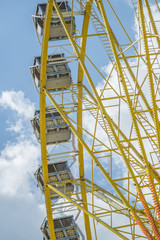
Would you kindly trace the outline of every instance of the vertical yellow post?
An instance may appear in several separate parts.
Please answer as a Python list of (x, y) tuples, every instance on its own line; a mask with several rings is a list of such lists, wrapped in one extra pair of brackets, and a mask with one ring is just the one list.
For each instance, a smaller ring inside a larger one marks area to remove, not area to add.
[[(152, 173), (151, 175), (150, 167), (145, 149), (142, 138), (141, 137), (140, 130), (136, 118), (133, 106), (132, 107), (132, 102), (129, 95), (126, 83), (124, 74), (123, 73), (122, 68), (117, 52), (112, 32), (106, 14), (104, 6), (102, 0), (98, 0), (98, 4), (100, 13), (101, 13), (107, 33), (109, 39), (113, 54), (116, 64), (118, 73), (121, 79), (127, 100), (128, 105), (132, 119), (134, 125), (136, 136), (137, 134), (140, 149), (142, 154), (144, 163), (146, 167), (146, 172), (151, 182), (153, 182)], [(154, 231), (159, 234), (155, 223), (143, 193), (137, 180), (131, 168), (130, 170), (128, 165), (128, 169), (135, 184), (138, 195), (142, 197), (138, 198), (143, 202), (143, 206), (147, 217), (153, 224), (153, 231)], [(145, 231), (145, 230), (141, 225), (139, 225), (141, 228), (144, 232), (147, 237), (149, 233)], [(154, 189), (154, 185), (152, 183), (152, 185)], [(156, 195), (155, 193), (155, 197), (157, 197)], [(141, 0), (136, 0), (139, 1)]]
[[(155, 126), (156, 135), (159, 148), (160, 150), (160, 129), (158, 115), (158, 109), (156, 104), (156, 100), (154, 88), (154, 79), (152, 73), (152, 67), (150, 59), (150, 54), (148, 42), (146, 28), (145, 23), (145, 19), (143, 9), (142, 1), (138, 0), (137, 1), (138, 10), (140, 20), (140, 24), (142, 35), (144, 48), (147, 65), (148, 77), (149, 84), (150, 90), (151, 101), (152, 105), (152, 109), (154, 118), (153, 118)], [(153, 19), (150, 11), (149, 11), (150, 9), (147, 3), (149, 2), (145, 1), (151, 20), (154, 31), (157, 29), (155, 27), (154, 29)], [(157, 153), (160, 154), (160, 152)], [(159, 41), (158, 42), (159, 44)]]
[(54, 1), (50, 0), (48, 2), (46, 11), (44, 28), (43, 35), (42, 47), (41, 58), (41, 71), (40, 75), (41, 79), (40, 96), (40, 127), (41, 147), (42, 168), (43, 170), (44, 190), (46, 206), (47, 217), (49, 230), (50, 238), (52, 240), (56, 240), (53, 221), (51, 204), (50, 189), (45, 185), (49, 183), (48, 174), (47, 154), (46, 143), (46, 121), (45, 117), (46, 107), (46, 102), (44, 89), (46, 85), (46, 68), (47, 62), (48, 46), (50, 27), (51, 17), (53, 9), (53, 2)]
[(155, 35), (157, 35), (156, 39), (157, 39), (158, 46), (160, 49), (160, 40), (158, 35), (159, 35), (157, 30), (153, 15), (149, 4), (148, 0), (145, 0), (145, 2), (148, 13), (150, 20), (151, 25)]
[[(83, 77), (83, 70), (80, 64), (79, 63), (78, 70), (78, 102), (77, 121), (77, 130), (82, 139), (83, 139), (83, 132), (82, 128), (83, 124), (82, 119), (82, 103), (83, 89), (82, 85)], [(91, 8), (93, 0), (88, 0), (86, 4), (86, 9), (83, 24), (82, 33), (81, 48), (80, 53), (83, 63), (85, 60), (85, 54), (87, 38), (86, 36), (88, 31), (89, 22), (91, 10)], [(83, 181), (85, 173), (84, 170), (84, 164), (83, 149), (83, 145), (78, 140), (79, 159), (79, 173), (80, 177), (82, 180), (82, 186), (81, 190), (83, 202), (83, 206), (87, 211), (88, 209), (87, 202), (87, 198), (86, 193), (85, 186), (83, 186), (85, 183), (85, 181)], [(90, 227), (89, 217), (85, 212), (84, 214), (84, 219), (86, 234), (88, 240), (92, 239)]]

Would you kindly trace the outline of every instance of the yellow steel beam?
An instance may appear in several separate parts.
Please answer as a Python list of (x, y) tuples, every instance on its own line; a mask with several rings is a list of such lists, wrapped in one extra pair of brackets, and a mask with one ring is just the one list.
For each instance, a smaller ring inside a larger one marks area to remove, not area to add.
[[(108, 21), (104, 8), (103, 4), (101, 0), (98, 1), (99, 8), (103, 18), (108, 35), (110, 42), (111, 47), (112, 49), (116, 64), (119, 76), (121, 78), (122, 82), (125, 92), (127, 99), (127, 100), (131, 114), (133, 121), (135, 125), (136, 130), (138, 137), (139, 140), (141, 145), (143, 156), (145, 156), (146, 164), (147, 165), (149, 165), (148, 160), (146, 156), (145, 151), (143, 144), (141, 140), (141, 137), (137, 123), (133, 108), (132, 103), (130, 99), (130, 98), (126, 84), (124, 75), (122, 69), (121, 64), (119, 60), (118, 55), (117, 53), (115, 44), (113, 34)], [(139, 189), (138, 183), (137, 186)]]
[[(60, 114), (64, 120), (68, 125), (77, 138), (81, 143), (95, 163), (100, 170), (113, 188), (117, 193), (118, 195), (121, 199), (124, 205), (129, 209), (130, 209), (131, 213), (135, 219), (139, 222), (140, 222), (143, 227), (148, 233), (150, 235), (148, 231), (143, 223), (139, 217), (136, 213), (134, 209), (129, 203), (119, 189), (115, 183), (109, 175), (101, 164), (95, 156), (93, 152), (90, 149), (86, 143), (81, 137), (78, 133), (77, 131), (71, 122), (68, 118), (67, 116), (58, 105), (49, 92), (45, 89), (44, 92), (45, 90), (46, 95), (50, 100), (54, 106)], [(135, 181), (136, 183), (136, 178)]]
[[(136, 85), (137, 90), (138, 88), (139, 93), (141, 96), (148, 110), (150, 110), (152, 109), (151, 108), (141, 88), (136, 80), (136, 79), (132, 70), (124, 54), (123, 53), (123, 52), (114, 34), (113, 33), (112, 31), (113, 36), (118, 49), (121, 56), (127, 68), (129, 73)], [(128, 35), (118, 17), (109, 1), (107, 0), (107, 1), (111, 8), (117, 19), (124, 31), (130, 42), (132, 43)], [(153, 117), (152, 114), (152, 112), (151, 111), (149, 112), (151, 116), (152, 117)], [(137, 52), (136, 48), (134, 48), (136, 52)]]
[(53, 4), (52, 0), (49, 0), (48, 2), (46, 11), (44, 28), (43, 35), (42, 47), (41, 58), (41, 69), (40, 76), (41, 80), (40, 93), (40, 127), (41, 147), (42, 168), (43, 172), (44, 190), (44, 191), (46, 206), (48, 224), (50, 237), (51, 240), (56, 240), (52, 215), (51, 200), (50, 193), (50, 189), (45, 185), (49, 182), (48, 173), (47, 155), (46, 142), (46, 121), (45, 117), (46, 109), (46, 97), (44, 92), (43, 89), (46, 85), (46, 68), (47, 62), (48, 44), (50, 28), (51, 17), (53, 9)]
[[(159, 149), (159, 155), (160, 153), (160, 129), (158, 115), (158, 111), (156, 103), (156, 98), (154, 88), (154, 84), (152, 72), (152, 66), (150, 60), (149, 50), (147, 36), (145, 24), (145, 17), (144, 15), (142, 2), (141, 0), (137, 0), (137, 4), (139, 11), (140, 25), (142, 33), (143, 42), (145, 53), (147, 63), (148, 77), (150, 89), (151, 97), (152, 109), (153, 111), (154, 121), (156, 132)], [(152, 17), (152, 15), (149, 6), (148, 1), (145, 1), (148, 11), (149, 15), (151, 19), (151, 23), (154, 30), (155, 32), (156, 30), (156, 26), (155, 28), (154, 20)], [(158, 37), (158, 44), (160, 48), (160, 41)]]
[(156, 5), (159, 12), (160, 12), (160, 8), (158, 4), (157, 0), (155, 0)]
[[(129, 41), (130, 42), (129, 47), (130, 49), (131, 45), (133, 47), (135, 52), (137, 55), (134, 56), (137, 57), (137, 56), (142, 58), (144, 62), (144, 59), (142, 57), (145, 55), (139, 55), (137, 50), (135, 46), (134, 46), (137, 41), (133, 43), (131, 39), (125, 29), (123, 25), (115, 11), (112, 6), (109, 0), (107, 0), (108, 3), (114, 14), (123, 30)], [(125, 57), (127, 58), (131, 57), (129, 56)], [(139, 38), (138, 41), (140, 40)], [(127, 50), (126, 48), (125, 51)]]
[[(136, 80), (136, 79), (132, 71), (132, 70), (129, 65), (127, 60), (126, 60), (125, 56), (121, 50), (120, 45), (119, 45), (117, 40), (114, 35), (113, 36), (114, 40), (116, 44), (120, 51), (120, 55), (122, 56), (123, 61), (124, 61), (131, 76), (133, 80), (136, 84), (136, 88), (138, 89), (139, 93), (141, 96), (148, 110), (147, 110), (150, 114), (153, 119), (152, 109), (151, 111), (151, 109), (144, 94), (141, 89), (141, 88)], [(116, 124), (113, 120), (111, 120), (116, 130), (118, 130), (119, 134), (125, 139), (127, 140), (126, 136), (125, 135), (121, 130)], [(142, 161), (142, 157), (141, 155), (130, 142), (130, 148), (132, 148), (132, 149), (139, 159), (140, 158)], [(86, 55), (85, 55), (87, 58), (100, 74), (104, 79), (105, 79), (103, 75), (101, 73), (91, 61)], [(156, 179), (158, 178), (153, 174)], [(81, 51), (83, 50), (81, 49), (80, 49)], [(83, 54), (85, 54), (84, 51)], [(146, 131), (145, 128), (144, 130)], [(113, 34), (113, 32), (111, 33)], [(84, 87), (85, 89), (85, 86)], [(102, 93), (101, 94), (102, 96)]]
[(91, 217), (95, 220), (100, 223), (105, 227), (107, 228), (122, 239), (129, 240), (128, 238), (123, 235), (118, 231), (116, 230), (99, 218), (94, 215), (96, 214), (93, 214), (87, 210), (75, 201), (68, 196), (63, 193), (60, 191), (55, 187), (49, 184), (47, 186), (52, 190), (54, 191), (62, 197), (71, 203), (79, 209), (81, 210), (87, 215)]
[[(125, 136), (125, 135), (113, 120), (111, 118), (112, 123), (115, 128), (119, 133), (120, 135), (124, 140), (124, 141), (128, 142), (129, 146), (140, 160), (142, 160), (142, 156), (141, 155), (131, 142), (132, 141)], [(96, 99), (93, 96), (90, 92), (86, 87), (84, 84), (83, 87), (84, 89), (93, 100), (96, 105), (97, 105)], [(91, 109), (88, 108), (87, 109), (83, 109), (83, 111), (87, 111)], [(65, 87), (66, 89), (66, 86), (61, 86), (62, 88)], [(107, 99), (101, 99), (101, 101), (105, 100)], [(88, 57), (86, 55), (85, 53), (85, 55), (87, 58), (88, 60)], [(79, 86), (75, 84), (74, 84), (74, 86)], [(77, 92), (73, 92), (76, 94), (77, 94)], [(79, 97), (78, 98), (78, 103), (79, 101)], [(78, 110), (74, 111), (77, 112), (77, 111)], [(81, 125), (79, 124), (78, 124), (79, 126)], [(78, 112), (80, 111), (79, 109)], [(82, 76), (81, 74), (80, 76)], [(79, 80), (78, 82), (80, 82)], [(79, 96), (81, 95), (77, 95)], [(123, 95), (122, 97), (124, 97)], [(74, 112), (73, 110), (72, 112)], [(121, 142), (123, 142), (122, 140)], [(82, 52), (82, 49), (81, 50)], [(84, 55), (84, 52), (83, 53)], [(49, 91), (49, 88), (48, 89)], [(108, 116), (109, 118), (109, 115)]]
[[(145, 23), (145, 19), (144, 15), (142, 2), (141, 0), (137, 0), (138, 11), (140, 20), (140, 25), (142, 33), (144, 48), (146, 57), (148, 74), (149, 83), (151, 96), (152, 108), (153, 112), (154, 120), (156, 135), (158, 143), (159, 155), (160, 153), (160, 128), (159, 124), (158, 113), (157, 108), (155, 95), (154, 88), (154, 84), (152, 72), (152, 68), (150, 60), (148, 43), (147, 38)], [(151, 186), (152, 196), (154, 200), (154, 204), (156, 208), (157, 212), (160, 211), (159, 198), (157, 195), (155, 187), (153, 177), (152, 179), (152, 175), (149, 171), (149, 175), (150, 179), (149, 179)]]
[(154, 34), (158, 36), (156, 37), (159, 49), (160, 49), (160, 39), (158, 35), (159, 35), (157, 30), (156, 25), (154, 20), (153, 15), (151, 11), (150, 4), (149, 6), (148, 0), (145, 0), (145, 2), (148, 13), (150, 20), (150, 21)]
[[(147, 209), (147, 214), (151, 214), (139, 185), (132, 169), (128, 160), (128, 158), (125, 153), (123, 148), (119, 141), (119, 138), (118, 138), (114, 129), (111, 122), (106, 113), (106, 111), (100, 99), (96, 89), (91, 78), (87, 69), (82, 60), (78, 50), (74, 41), (73, 40), (72, 36), (69, 31), (62, 14), (60, 11), (58, 6), (55, 0), (54, 1), (54, 6), (65, 31), (72, 46), (76, 56), (78, 57), (79, 61), (84, 72), (90, 85), (95, 96), (98, 104), (102, 112), (106, 118), (107, 122), (109, 126), (113, 136), (119, 149), (121, 153), (128, 170), (132, 176), (133, 181), (134, 181), (139, 193), (143, 199), (143, 201), (145, 204), (145, 209)], [(140, 225), (147, 236), (151, 236), (150, 234), (142, 222), (139, 222), (139, 220), (136, 215), (134, 215), (134, 219), (141, 224), (138, 225)], [(101, 170), (105, 175), (107, 178), (106, 172), (102, 166), (101, 164), (100, 168)], [(103, 6), (102, 1), (98, 1), (98, 5), (101, 7)], [(88, 149), (89, 150), (88, 146), (84, 143), (83, 142), (84, 147)], [(52, 98), (52, 103), (55, 102), (54, 106), (57, 103)], [(123, 70), (120, 68), (117, 69), (121, 71)], [(125, 201), (125, 205), (129, 203)], [(105, 10), (103, 9), (104, 12), (103, 15), (105, 14)], [(123, 81), (126, 86), (124, 78)], [(109, 27), (110, 35), (111, 33), (110, 29)], [(46, 92), (47, 95), (49, 96), (50, 95)], [(147, 163), (147, 159), (145, 157), (145, 159)], [(145, 153), (143, 150), (143, 154)], [(126, 87), (125, 91), (127, 89)], [(131, 103), (130, 100), (129, 103)], [(96, 161), (98, 160), (96, 159), (95, 159)], [(118, 191), (118, 189), (115, 190)], [(141, 142), (141, 137), (140, 140)], [(119, 63), (118, 66), (119, 67)]]
[[(83, 92), (83, 84), (82, 86), (83, 78), (83, 70), (79, 63), (78, 68), (78, 97), (77, 116), (77, 130), (79, 135), (83, 138), (83, 130), (82, 125), (83, 127), (82, 116), (82, 108), (83, 108), (82, 104)], [(81, 48), (80, 54), (83, 62), (85, 61), (85, 55), (82, 53), (84, 53), (86, 49), (87, 37), (89, 23), (91, 11), (92, 4), (93, 0), (87, 0), (85, 9), (85, 13), (83, 23), (82, 31)], [(78, 141), (79, 159), (79, 172), (80, 178), (82, 178), (83, 179), (85, 174), (84, 167), (84, 166), (83, 146), (80, 141)], [(84, 219), (86, 234), (88, 240), (90, 240), (92, 239), (90, 226), (89, 217), (84, 211)], [(83, 202), (83, 206), (88, 212), (87, 199), (86, 192), (84, 187), (82, 185), (81, 190)], [(84, 181), (81, 182), (84, 184)]]
[[(119, 131), (120, 136), (126, 141), (129, 142), (129, 147), (130, 147), (139, 159), (142, 160), (142, 156), (141, 155), (131, 142), (130, 143), (129, 140), (123, 132), (117, 125), (110, 117), (107, 113), (106, 111), (105, 113), (107, 116), (108, 119), (109, 117), (112, 124), (117, 131)], [(86, 87), (84, 84), (83, 87), (88, 94), (94, 102), (97, 106), (97, 102), (95, 98), (94, 97)]]
[[(144, 164), (145, 162), (147, 172), (150, 179), (153, 184), (153, 180), (151, 172), (149, 163), (141, 136), (140, 132), (136, 118), (134, 108), (133, 110), (132, 102), (129, 95), (125, 79), (122, 69), (121, 65), (117, 52), (114, 39), (106, 14), (103, 4), (102, 0), (98, 0), (97, 3), (99, 7), (107, 32), (110, 43), (114, 57), (116, 63), (117, 69), (119, 76), (121, 79), (122, 83), (126, 96), (129, 108), (133, 122), (135, 130), (136, 133), (138, 138), (139, 144), (142, 153)], [(145, 207), (146, 213), (150, 218), (151, 214), (151, 213), (147, 203), (139, 185), (132, 170), (128, 164), (128, 160), (126, 164), (126, 162), (125, 155), (123, 158), (131, 175), (136, 186), (137, 192), (138, 192), (141, 199), (142, 200)], [(146, 237), (148, 234), (149, 233), (146, 233)]]
[[(86, 37), (91, 37), (98, 36), (102, 36), (107, 35), (105, 33), (97, 34), (88, 34), (86, 35), (82, 33), (82, 35), (74, 36), (73, 35), (73, 39), (81, 38)], [(84, 13), (87, 14), (88, 14), (88, 12)]]
[(118, 41), (115, 36), (112, 30), (113, 37), (117, 47), (121, 56), (121, 57), (123, 60), (126, 66), (128, 71), (134, 82), (136, 87), (137, 90), (138, 88), (138, 92), (142, 99), (152, 118), (153, 118), (153, 116), (150, 105), (149, 104), (146, 97), (145, 96), (138, 82), (137, 81), (135, 76), (125, 56), (118, 42)]
[[(140, 160), (143, 161), (142, 155), (139, 152), (134, 146), (131, 142), (132, 140), (133, 139), (128, 139), (126, 136), (117, 125), (112, 119), (111, 119), (107, 113), (106, 111), (106, 116), (107, 114), (109, 119), (110, 118), (110, 120), (117, 131), (119, 131), (119, 133), (124, 140), (124, 141), (128, 142), (129, 146)], [(86, 87), (86, 86), (83, 85), (83, 87), (88, 94), (94, 102), (96, 105), (96, 99), (94, 97)], [(160, 180), (157, 176), (153, 170), (152, 166), (149, 163), (149, 166), (148, 166), (150, 170), (152, 173), (152, 174), (157, 181), (158, 182), (160, 182)], [(119, 142), (123, 142), (122, 140)], [(137, 140), (139, 139), (134, 139)]]
[[(149, 113), (153, 119), (153, 114), (151, 110), (151, 108), (142, 90), (137, 81), (129, 64), (117, 40), (113, 32), (112, 32), (114, 40), (121, 56), (121, 60), (122, 58), (124, 62), (125, 63), (128, 70), (130, 74), (130, 75), (135, 83), (140, 95), (141, 95), (142, 99), (145, 104), (147, 109), (148, 109)], [(152, 25), (153, 28), (156, 35), (158, 36), (158, 33), (155, 25), (154, 22), (149, 6), (149, 3), (147, 6), (147, 0), (146, 1), (146, 3), (148, 10)], [(108, 2), (109, 4), (113, 11), (114, 11), (109, 1)], [(160, 41), (158, 37), (157, 38), (158, 43), (160, 43)], [(119, 18), (118, 20), (121, 25)], [(117, 15), (116, 16), (117, 18)]]
[[(111, 119), (107, 113), (106, 114), (108, 115), (108, 119), (109, 117), (111, 122), (112, 123), (115, 129), (119, 132), (120, 136), (124, 139), (123, 141), (121, 140), (120, 142), (128, 142), (129, 149), (130, 148), (131, 148), (138, 158), (142, 161), (142, 157), (141, 155), (131, 142), (132, 140), (133, 139), (128, 139), (126, 136), (117, 125), (112, 119)], [(96, 104), (96, 101), (92, 94), (88, 91), (89, 96), (93, 99)], [(86, 88), (85, 85), (84, 88)], [(133, 158), (133, 155), (132, 156)]]

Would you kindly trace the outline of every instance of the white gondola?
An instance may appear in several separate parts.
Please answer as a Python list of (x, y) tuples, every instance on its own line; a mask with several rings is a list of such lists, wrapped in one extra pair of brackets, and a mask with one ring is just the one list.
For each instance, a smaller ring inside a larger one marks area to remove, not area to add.
[[(63, 183), (63, 181), (68, 181), (73, 179), (73, 177), (68, 165), (67, 162), (60, 162), (58, 163), (49, 163), (48, 165), (48, 169), (49, 183), (55, 187), (60, 191), (64, 193), (73, 193), (74, 189), (74, 184), (70, 182)], [(42, 166), (40, 166), (34, 174), (37, 181), (37, 184), (40, 188), (43, 194), (44, 192), (44, 184), (43, 179)], [(51, 199), (55, 199), (59, 197), (59, 195), (55, 192), (51, 190), (50, 192), (51, 194)]]
[[(49, 40), (55, 40), (66, 39), (68, 38), (62, 25), (60, 19), (59, 19), (54, 7), (53, 6), (53, 11), (52, 16), (51, 23), (50, 27)], [(69, 29), (73, 36), (75, 33), (76, 26), (75, 23), (75, 17), (73, 16), (72, 15), (71, 7), (69, 5), (67, 1), (61, 1), (57, 3), (64, 17), (64, 19)], [(34, 21), (35, 28), (38, 34), (41, 36), (43, 35), (44, 22), (46, 9), (47, 4), (38, 4), (36, 10)]]
[[(46, 88), (50, 90), (48, 91), (55, 91), (63, 89), (61, 87), (63, 86), (70, 85), (72, 81), (71, 76), (71, 71), (68, 65), (65, 61), (64, 54), (58, 54), (54, 55), (50, 55), (49, 54), (47, 63), (46, 80)], [(34, 83), (35, 83), (37, 89), (41, 88), (40, 87), (40, 73), (41, 57), (39, 56), (40, 57), (35, 57), (33, 62), (33, 66), (30, 68)]]
[[(78, 228), (74, 220), (73, 216), (66, 216), (68, 217), (58, 218), (53, 220), (54, 222), (54, 227), (55, 231), (56, 239), (65, 240), (78, 240), (80, 239), (79, 235)], [(41, 228), (44, 238), (44, 240), (50, 240), (48, 225), (48, 221), (46, 220), (45, 220), (42, 225)]]
[[(71, 136), (71, 131), (69, 127), (66, 123), (62, 118), (60, 114), (56, 111), (57, 110), (53, 108), (51, 109), (46, 109), (46, 141), (47, 145), (50, 145), (58, 143), (66, 142), (70, 140)], [(40, 143), (40, 113), (38, 109), (36, 112), (35, 110), (35, 115), (33, 119), (31, 121), (32, 126), (37, 139)]]

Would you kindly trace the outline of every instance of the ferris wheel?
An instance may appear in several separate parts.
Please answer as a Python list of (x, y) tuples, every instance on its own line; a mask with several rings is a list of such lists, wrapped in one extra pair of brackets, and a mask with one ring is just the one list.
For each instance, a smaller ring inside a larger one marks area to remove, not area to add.
[[(69, 239), (114, 239), (160, 239), (160, 122), (159, 118), (160, 104), (160, 34), (158, 30), (160, 22), (160, 5), (157, 1), (139, 0), (130, 2), (132, 13), (135, 17), (135, 32), (131, 35), (131, 29), (126, 29), (118, 16), (118, 9), (114, 9), (110, 1), (93, 0), (48, 0), (47, 3), (37, 5), (33, 20), (34, 26), (38, 41), (42, 48), (41, 55), (34, 57), (33, 65), (30, 69), (34, 84), (39, 96), (40, 108), (36, 110), (31, 123), (37, 139), (41, 146), (41, 155), (42, 163), (35, 172), (35, 177), (38, 185), (45, 197), (46, 211), (47, 215), (42, 224), (41, 228), (44, 240)], [(111, 231), (113, 237), (108, 237)]]

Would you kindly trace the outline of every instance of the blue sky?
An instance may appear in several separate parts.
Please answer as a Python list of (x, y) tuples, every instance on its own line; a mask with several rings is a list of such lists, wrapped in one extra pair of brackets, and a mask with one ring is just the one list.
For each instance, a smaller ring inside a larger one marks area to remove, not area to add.
[[(31, 97), (31, 99), (33, 95), (34, 97), (32, 84), (30, 80), (30, 75), (27, 68), (31, 65), (32, 55), (40, 53), (40, 48), (36, 40), (31, 17), (35, 10), (35, 3), (32, 1), (25, 2), (19, 1), (15, 1), (14, 4), (11, 0), (10, 4), (3, 2), (2, 5), (3, 12), (1, 16), (1, 21), (0, 25), (1, 29), (1, 66), (3, 70), (1, 74), (2, 79), (5, 79), (2, 86), (2, 90), (6, 89), (10, 90), (14, 89), (15, 91), (20, 89), (25, 92), (26, 95)], [(10, 66), (6, 72), (7, 66), (7, 62), (10, 62)]]
[[(39, 229), (45, 213), (44, 202), (39, 190), (37, 190), (33, 175), (40, 160), (40, 148), (33, 135), (30, 123), (35, 107), (38, 108), (38, 95), (35, 90), (28, 67), (32, 65), (33, 57), (40, 55), (41, 49), (37, 41), (33, 25), (31, 16), (35, 11), (36, 4), (44, 1), (35, 2), (30, 0), (25, 1), (15, 0), (17, 1), (1, 1), (1, 16), (0, 27), (1, 31), (0, 44), (0, 68), (1, 72), (0, 101), (1, 128), (0, 149), (0, 203), (1, 223), (0, 230), (2, 239), (8, 240), (12, 238), (12, 240), (22, 240), (42, 239), (41, 233)], [(131, 8), (127, 5), (127, 0), (113, 0), (113, 6), (119, 11), (122, 21), (124, 20), (130, 34), (133, 32), (133, 28), (129, 27), (133, 22), (133, 16)], [(95, 48), (96, 41), (88, 50), (97, 65), (101, 68), (107, 64), (104, 57), (98, 58), (99, 49)], [(116, 31), (118, 34), (118, 27)], [(112, 239), (116, 240), (117, 238)]]
[[(30, 0), (24, 1), (15, 0), (17, 1), (2, 1), (1, 6), (2, 11), (0, 25), (1, 32), (0, 45), (0, 51), (1, 55), (0, 62), (1, 76), (0, 99), (1, 129), (0, 148), (1, 152), (0, 157), (0, 174), (1, 178), (0, 205), (1, 218), (3, 219), (0, 227), (1, 237), (6, 240), (12, 239), (15, 240), (42, 239), (41, 233), (39, 228), (45, 215), (43, 200), (40, 192), (37, 188), (33, 176), (36, 167), (40, 161), (40, 148), (31, 132), (30, 121), (35, 106), (38, 107), (38, 96), (34, 88), (32, 80), (30, 75), (29, 68), (32, 64), (33, 57), (40, 54), (41, 49), (37, 41), (34, 30), (31, 16), (35, 11), (36, 4), (44, 1), (35, 2)], [(98, 55), (99, 50), (92, 45), (90, 51), (93, 57)], [(95, 58), (99, 67), (106, 65), (104, 59)], [(114, 7), (120, 7), (120, 3), (124, 2), (124, 8), (128, 7), (124, 1), (117, 1), (113, 0)], [(28, 115), (24, 114), (27, 108)], [(92, 50), (94, 47), (94, 53)]]
[[(32, 102), (36, 103), (36, 107), (38, 107), (38, 96), (34, 88), (33, 84), (29, 70), (29, 66), (32, 66), (33, 57), (40, 55), (41, 51), (40, 46), (37, 41), (31, 17), (35, 12), (36, 4), (39, 2), (33, 1), (20, 1), (12, 1), (8, 2), (2, 1), (1, 6), (3, 10), (1, 14), (0, 28), (1, 30), (0, 47), (1, 59), (0, 57), (1, 75), (1, 84), (0, 91), (12, 91), (10, 90), (18, 91), (20, 90), (24, 92), (24, 97), (29, 98)], [(5, 133), (5, 126), (7, 120), (13, 118), (14, 114), (7, 111), (0, 108), (1, 118), (1, 136), (4, 136), (0, 140), (0, 149), (3, 149), (3, 145), (6, 144), (4, 140), (10, 139), (13, 137), (11, 133)], [(99, 49), (95, 48), (96, 42), (91, 44), (87, 51), (90, 56), (94, 60), (98, 67), (103, 67), (107, 63), (105, 58), (102, 54), (101, 59), (97, 57), (99, 53)], [(112, 5), (116, 8), (114, 9), (119, 8), (120, 16), (123, 20), (124, 16), (122, 10), (121, 3), (123, 3), (123, 8), (126, 13), (125, 17), (128, 19), (131, 12), (131, 10), (125, 2), (125, 0), (114, 0)], [(126, 8), (129, 11), (125, 11)], [(129, 24), (128, 20), (126, 23)]]
[[(1, 117), (0, 160), (0, 165), (1, 187), (0, 200), (1, 224), (0, 229), (2, 238), (7, 240), (11, 239), (42, 239), (40, 226), (45, 215), (43, 202), (43, 198), (37, 188), (33, 175), (40, 160), (40, 149), (33, 136), (30, 124), (30, 120), (33, 114), (34, 105), (38, 105), (38, 97), (35, 91), (29, 71), (29, 67), (32, 63), (33, 55), (39, 55), (41, 49), (37, 42), (32, 22), (31, 14), (34, 14), (37, 2), (33, 1), (2, 1), (1, 6), (2, 11), (0, 25), (1, 32), (0, 47), (1, 59), (0, 57), (1, 80), (0, 95), (2, 100), (2, 93), (8, 91), (7, 99), (12, 100), (8, 104), (4, 101), (1, 101), (0, 113)], [(21, 128), (12, 130), (16, 124)], [(28, 117), (24, 111), (24, 107), (29, 114)], [(27, 153), (32, 152), (30, 156)], [(15, 107), (18, 106), (19, 110)], [(32, 106), (29, 110), (29, 106)], [(5, 129), (12, 128), (9, 130)]]
[[(21, 90), (25, 92), (25, 96), (30, 98), (34, 103), (37, 99), (32, 83), (29, 71), (29, 67), (32, 63), (33, 55), (39, 55), (41, 50), (36, 38), (33, 26), (32, 21), (31, 15), (34, 14), (36, 5), (38, 2), (34, 1), (17, 1), (7, 3), (9, 2), (2, 2), (2, 9), (0, 26), (1, 30), (1, 48), (0, 46), (1, 57), (0, 61), (1, 67), (1, 79), (3, 79), (1, 87), (1, 90)], [(118, 1), (113, 0), (113, 5), (116, 9), (118, 7), (120, 12), (121, 1), (124, 3), (123, 8), (126, 14), (120, 14), (121, 19), (128, 19), (131, 12), (132, 12), (130, 8), (126, 13), (125, 9), (128, 7), (124, 0)], [(104, 61), (99, 61), (103, 67)], [(129, 23), (127, 20), (126, 24)], [(8, 68), (8, 63), (10, 64)], [(39, 1), (40, 2), (44, 1)]]

